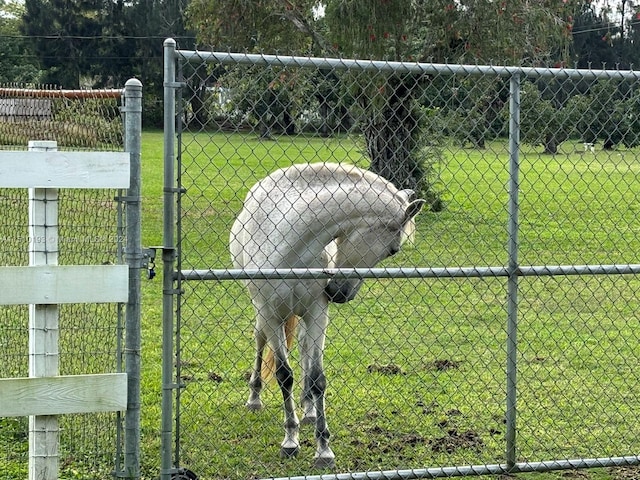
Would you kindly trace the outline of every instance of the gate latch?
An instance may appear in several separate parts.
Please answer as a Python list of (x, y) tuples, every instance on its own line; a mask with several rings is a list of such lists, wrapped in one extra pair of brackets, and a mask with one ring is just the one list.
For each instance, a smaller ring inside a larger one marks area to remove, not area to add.
[(147, 279), (152, 280), (156, 275), (155, 269), (156, 247), (151, 247), (143, 249), (143, 265), (147, 270)]

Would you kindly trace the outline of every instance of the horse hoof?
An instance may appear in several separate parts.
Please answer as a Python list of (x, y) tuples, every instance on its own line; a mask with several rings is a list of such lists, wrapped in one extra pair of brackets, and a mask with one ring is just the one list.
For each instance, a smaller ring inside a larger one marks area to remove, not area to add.
[(297, 456), (299, 452), (299, 447), (281, 447), (280, 453), (280, 457), (283, 458), (293, 458)]
[(301, 420), (301, 424), (304, 425), (309, 425), (307, 424), (315, 425), (316, 421), (316, 417), (313, 417), (309, 416), (307, 417), (303, 417)]
[(256, 401), (248, 402), (245, 404), (246, 408), (251, 411), (257, 411), (262, 410), (263, 406), (262, 402), (259, 399), (256, 403)]
[(313, 467), (319, 469), (334, 469), (335, 467), (335, 458), (333, 457), (316, 457), (315, 459), (314, 457), (314, 462)]

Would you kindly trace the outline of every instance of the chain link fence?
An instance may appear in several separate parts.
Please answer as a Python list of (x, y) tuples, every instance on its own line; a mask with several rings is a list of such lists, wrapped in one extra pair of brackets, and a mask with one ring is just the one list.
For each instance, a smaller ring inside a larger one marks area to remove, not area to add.
[[(327, 380), (327, 415), (338, 473), (367, 472), (362, 478), (409, 478), (639, 464), (640, 440), (637, 422), (640, 344), (638, 230), (640, 95), (637, 72), (513, 68), (484, 66), (414, 64), (203, 52), (174, 51), (169, 41), (165, 82), (170, 100), (176, 92), (177, 164), (175, 185), (169, 172), (169, 215), (176, 200), (177, 262), (165, 295), (177, 294), (175, 323), (165, 318), (165, 386), (163, 475), (202, 479), (287, 477), (333, 473), (311, 468), (315, 442), (311, 426), (301, 426), (301, 452), (295, 460), (278, 458), (282, 431), (282, 396), (275, 381), (264, 387), (262, 412), (250, 412), (244, 407), (254, 352), (254, 308), (228, 253), (229, 231), (251, 186), (276, 169), (303, 162), (345, 162), (374, 170), (393, 181), (398, 188), (412, 188), (429, 202), (417, 219), (416, 240), (373, 269), (356, 272), (367, 281), (353, 302), (331, 306), (324, 361)], [(173, 169), (173, 111), (168, 107), (168, 166)], [(291, 352), (297, 396), (302, 388), (296, 347)], [(172, 251), (172, 223), (164, 247)]]
[[(26, 150), (28, 140), (57, 140), (59, 150), (92, 150), (121, 151), (123, 147), (123, 125), (120, 108), (122, 90), (82, 91), (65, 91), (12, 85), (0, 87), (0, 143), (5, 150)], [(123, 248), (125, 237), (124, 204), (118, 201), (119, 191), (111, 189), (62, 189), (58, 191), (59, 219), (59, 252), (58, 261), (60, 265), (95, 265), (124, 263)], [(124, 321), (123, 306), (116, 304), (66, 304), (59, 307), (60, 329), (60, 376), (123, 371), (122, 364)], [(110, 477), (118, 468), (121, 437), (120, 413), (93, 413), (60, 416), (60, 478), (94, 479)], [(4, 215), (0, 225), (0, 237), (3, 247), (0, 251), (0, 266), (25, 266), (29, 264), (29, 250), (33, 243), (44, 239), (29, 238), (28, 218), (29, 204), (27, 189), (0, 189), (0, 207)], [(27, 305), (0, 307), (0, 377), (29, 377), (29, 309)], [(28, 455), (28, 417), (0, 418), (0, 479), (22, 479), (27, 477)]]
[(0, 143), (5, 148), (12, 145), (16, 148), (25, 148), (29, 140), (56, 140), (60, 149), (67, 148), (101, 150), (112, 150), (123, 145), (123, 125), (118, 103), (120, 91), (112, 89), (94, 90), (63, 90), (52, 87), (31, 85), (0, 85)]

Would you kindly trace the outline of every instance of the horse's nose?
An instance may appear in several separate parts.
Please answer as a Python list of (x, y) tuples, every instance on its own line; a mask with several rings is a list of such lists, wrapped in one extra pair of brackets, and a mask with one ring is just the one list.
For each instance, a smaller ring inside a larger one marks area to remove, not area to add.
[(324, 290), (327, 297), (330, 302), (339, 303), (345, 303), (353, 299), (357, 293), (360, 285), (354, 285), (350, 282), (345, 280), (338, 280), (330, 279)]

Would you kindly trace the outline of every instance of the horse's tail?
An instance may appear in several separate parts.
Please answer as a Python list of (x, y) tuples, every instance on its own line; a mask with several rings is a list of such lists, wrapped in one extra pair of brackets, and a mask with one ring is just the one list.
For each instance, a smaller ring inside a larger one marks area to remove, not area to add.
[[(267, 346), (263, 359), (261, 369), (261, 376), (266, 382), (275, 377), (275, 357), (272, 349)], [(295, 337), (296, 329), (299, 321), (299, 317), (295, 315), (291, 315), (287, 320), (284, 325), (287, 349), (290, 351), (292, 347)]]

